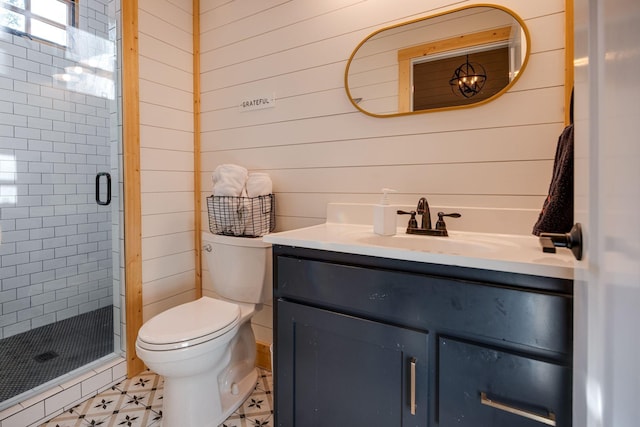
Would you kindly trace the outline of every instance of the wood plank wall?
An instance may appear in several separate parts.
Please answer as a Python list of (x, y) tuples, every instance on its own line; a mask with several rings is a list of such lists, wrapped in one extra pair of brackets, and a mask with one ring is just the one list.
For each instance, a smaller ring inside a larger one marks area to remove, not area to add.
[[(382, 0), (269, 0), (250, 2), (214, 0), (201, 4), (201, 165), (202, 199), (211, 192), (211, 173), (218, 164), (233, 163), (271, 174), (276, 194), (278, 230), (323, 223), (327, 202), (377, 202), (380, 187), (396, 188), (393, 203), (411, 205), (426, 194), (432, 206), (538, 210), (547, 193), (557, 138), (564, 125), (565, 13), (563, 0), (506, 0), (499, 2), (522, 17), (530, 31), (532, 52), (527, 70), (513, 88), (497, 100), (478, 108), (384, 119), (370, 117), (354, 110), (343, 89), (344, 67), (354, 47), (370, 33), (382, 27), (473, 3), (447, 0), (426, 3), (421, 0), (394, 2)], [(238, 106), (245, 99), (273, 94), (277, 97), (275, 108), (240, 113)], [(271, 316), (269, 307), (253, 319), (259, 341), (271, 340)], [(203, 273), (204, 294), (208, 293), (207, 274)], [(202, 228), (207, 228), (204, 208)]]
[(195, 299), (198, 295), (196, 238), (194, 202), (194, 160), (194, 129), (195, 123), (194, 104), (193, 14), (192, 1), (182, 0), (139, 0), (140, 130), (142, 236), (142, 284), (144, 320), (175, 305)]

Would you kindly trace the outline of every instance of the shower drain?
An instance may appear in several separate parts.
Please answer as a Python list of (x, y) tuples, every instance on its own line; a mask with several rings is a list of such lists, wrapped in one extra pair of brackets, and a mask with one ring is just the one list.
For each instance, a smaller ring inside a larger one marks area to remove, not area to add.
[(35, 356), (32, 358), (37, 362), (42, 363), (50, 360), (55, 358), (59, 356), (56, 352), (52, 351), (48, 351), (43, 353), (42, 353)]

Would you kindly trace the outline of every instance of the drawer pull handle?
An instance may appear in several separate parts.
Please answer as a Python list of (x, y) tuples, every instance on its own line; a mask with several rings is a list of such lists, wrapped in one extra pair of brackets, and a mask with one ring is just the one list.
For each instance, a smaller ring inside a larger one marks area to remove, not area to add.
[(507, 405), (488, 398), (486, 392), (481, 392), (480, 399), (482, 404), (500, 410), (524, 417), (544, 424), (552, 426), (556, 426), (555, 414), (551, 412), (546, 416), (541, 415), (510, 406)]
[(416, 364), (417, 360), (414, 356), (410, 360), (410, 411), (411, 415), (416, 415)]

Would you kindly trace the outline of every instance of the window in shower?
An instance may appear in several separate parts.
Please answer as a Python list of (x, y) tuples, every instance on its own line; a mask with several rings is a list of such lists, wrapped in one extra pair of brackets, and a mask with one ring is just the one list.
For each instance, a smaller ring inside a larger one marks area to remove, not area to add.
[(76, 20), (75, 8), (77, 3), (73, 0), (0, 0), (0, 23), (5, 31), (19, 35), (25, 35), (30, 38), (42, 40), (63, 46), (67, 46), (67, 28), (75, 26)]
[(120, 192), (121, 132), (120, 96), (117, 89), (117, 33), (115, 16), (107, 16), (119, 9), (113, 0), (97, 0), (73, 2), (54, 0), (0, 0), (1, 25), (17, 30), (0, 32), (0, 108), (0, 228), (3, 232), (0, 247), (0, 410), (27, 397), (33, 389), (45, 383), (54, 383), (69, 372), (80, 372), (93, 362), (120, 352), (120, 244), (122, 237), (120, 219), (122, 215)]

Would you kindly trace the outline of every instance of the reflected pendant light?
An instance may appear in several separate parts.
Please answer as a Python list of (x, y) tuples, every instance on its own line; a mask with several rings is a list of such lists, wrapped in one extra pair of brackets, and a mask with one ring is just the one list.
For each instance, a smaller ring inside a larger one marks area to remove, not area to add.
[(486, 82), (487, 77), (485, 69), (480, 63), (470, 63), (468, 54), (466, 57), (466, 62), (459, 66), (454, 72), (453, 76), (449, 82), (455, 95), (460, 95), (466, 98), (471, 98), (480, 92)]

